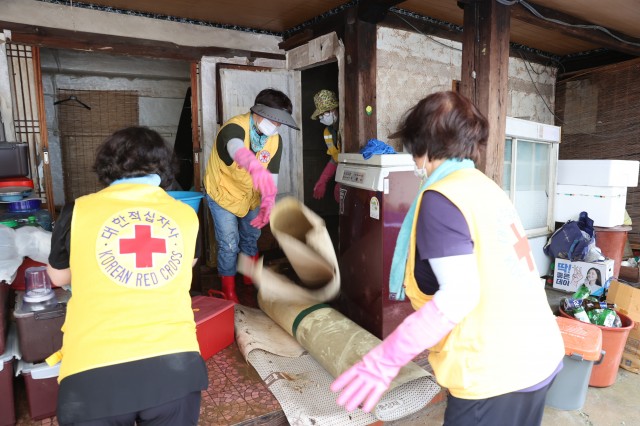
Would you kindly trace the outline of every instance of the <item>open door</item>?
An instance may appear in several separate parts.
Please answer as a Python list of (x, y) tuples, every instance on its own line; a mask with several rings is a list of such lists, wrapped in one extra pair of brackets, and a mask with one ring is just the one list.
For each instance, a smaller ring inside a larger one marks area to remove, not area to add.
[[(243, 69), (221, 68), (219, 74), (220, 83), (221, 115), (223, 123), (236, 115), (246, 113), (253, 104), (256, 96), (260, 91), (266, 88), (273, 88), (281, 91), (289, 96), (293, 104), (293, 116), (297, 123), (301, 124), (301, 112), (299, 98), (299, 72), (276, 69), (268, 70), (258, 69), (253, 71), (250, 66)], [(280, 165), (280, 172), (278, 178), (278, 199), (287, 196), (293, 196), (303, 201), (302, 172), (302, 142), (301, 133), (286, 126), (280, 126), (279, 131), (283, 141), (283, 155)]]
[[(200, 174), (202, 179), (219, 128), (227, 120), (235, 115), (248, 112), (259, 92), (266, 88), (274, 88), (283, 92), (291, 99), (293, 106), (293, 117), (297, 123), (301, 125), (300, 90), (300, 79), (299, 72), (285, 71), (285, 61), (257, 59), (252, 64), (245, 58), (203, 57), (200, 62), (200, 91), (199, 95), (202, 129), (200, 165)], [(278, 180), (278, 198), (289, 195), (303, 201), (302, 156), (302, 133), (282, 125), (281, 134), (283, 141), (283, 153)], [(217, 265), (215, 241), (212, 219), (210, 214), (206, 214), (204, 227), (205, 239), (204, 246), (207, 266), (213, 267)], [(274, 248), (277, 243), (266, 226), (258, 244), (260, 252)]]

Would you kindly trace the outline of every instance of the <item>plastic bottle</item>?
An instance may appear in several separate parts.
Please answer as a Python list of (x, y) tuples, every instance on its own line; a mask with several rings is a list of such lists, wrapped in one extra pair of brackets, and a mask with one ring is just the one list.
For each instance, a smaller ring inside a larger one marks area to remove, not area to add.
[(582, 284), (572, 296), (573, 299), (583, 299), (587, 298), (590, 294), (590, 291), (588, 287), (584, 284)]
[(577, 307), (579, 308), (575, 309), (572, 313), (575, 318), (583, 322), (590, 323), (591, 323), (591, 321), (583, 307)]
[(609, 309), (603, 309), (599, 311), (601, 312), (593, 311), (597, 313), (594, 318), (594, 324), (609, 327), (613, 327), (616, 319), (616, 314), (613, 310)]
[(564, 310), (568, 312), (576, 309), (581, 306), (587, 312), (592, 310), (599, 309), (611, 309), (613, 310), (617, 308), (615, 304), (585, 299), (575, 299), (569, 298), (564, 300)]

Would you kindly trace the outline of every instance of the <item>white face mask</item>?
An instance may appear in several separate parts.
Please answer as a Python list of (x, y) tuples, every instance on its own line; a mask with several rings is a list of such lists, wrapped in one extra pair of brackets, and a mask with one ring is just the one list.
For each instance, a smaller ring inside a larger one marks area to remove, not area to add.
[(258, 123), (258, 125), (257, 126), (259, 130), (263, 135), (268, 136), (273, 136), (277, 134), (278, 132), (278, 128), (275, 124), (268, 120), (264, 118)]
[(428, 176), (426, 168), (427, 156), (425, 156), (422, 167), (418, 168), (417, 164), (415, 164), (414, 174), (423, 181), (427, 179), (429, 177)]
[(325, 114), (321, 115), (319, 120), (323, 125), (328, 126), (334, 124), (335, 120), (335, 114), (332, 112), (327, 113), (329, 114)]

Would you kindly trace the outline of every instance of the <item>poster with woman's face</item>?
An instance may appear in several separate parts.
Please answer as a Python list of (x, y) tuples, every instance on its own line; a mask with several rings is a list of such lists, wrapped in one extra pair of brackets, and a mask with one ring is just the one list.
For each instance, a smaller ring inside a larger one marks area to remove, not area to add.
[(556, 259), (554, 273), (554, 278), (553, 287), (562, 290), (573, 293), (582, 285), (587, 286), (591, 295), (600, 296), (608, 286), (613, 274), (613, 260), (609, 259), (602, 262), (574, 262), (564, 259)]

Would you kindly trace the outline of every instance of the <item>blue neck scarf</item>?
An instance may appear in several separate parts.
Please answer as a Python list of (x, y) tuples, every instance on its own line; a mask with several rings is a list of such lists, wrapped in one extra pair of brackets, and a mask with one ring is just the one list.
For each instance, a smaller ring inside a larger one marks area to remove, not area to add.
[(255, 154), (256, 153), (263, 149), (263, 148), (266, 143), (268, 136), (259, 134), (256, 128), (253, 118), (253, 114), (250, 112), (250, 136), (251, 148)]
[(156, 186), (159, 186), (161, 182), (161, 177), (157, 174), (151, 174), (143, 176), (127, 178), (123, 178), (113, 181), (109, 186), (120, 184), (144, 184)]
[[(401, 226), (397, 239), (392, 260), (389, 283), (389, 296), (390, 300), (397, 300), (401, 301), (405, 299), (405, 292), (404, 283), (406, 264), (408, 256), (412, 227), (417, 207), (418, 196), (416, 196), (406, 215)], [(470, 168), (475, 168), (473, 161), (468, 159), (461, 160), (457, 159), (447, 159), (433, 172), (421, 186), (418, 194), (422, 193), (431, 185), (452, 173), (458, 170)]]

